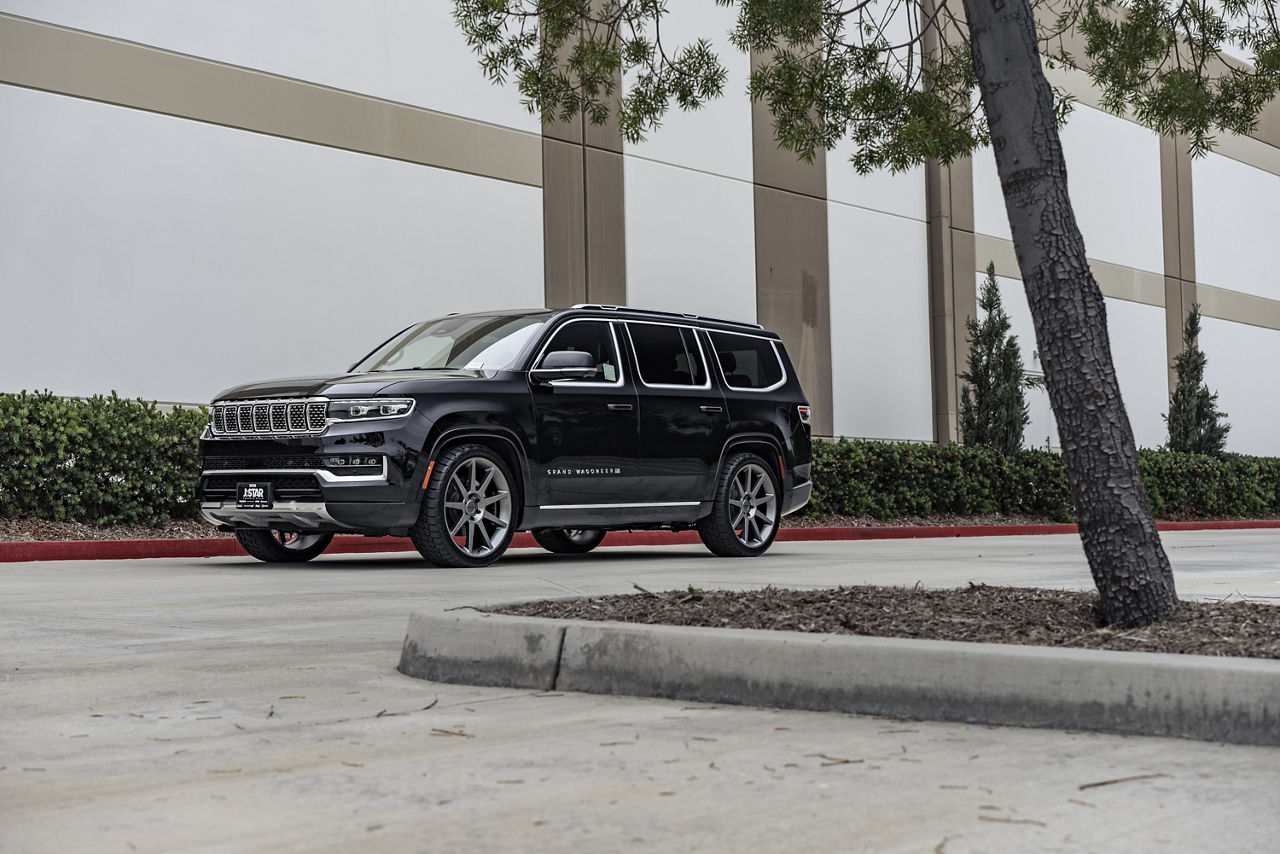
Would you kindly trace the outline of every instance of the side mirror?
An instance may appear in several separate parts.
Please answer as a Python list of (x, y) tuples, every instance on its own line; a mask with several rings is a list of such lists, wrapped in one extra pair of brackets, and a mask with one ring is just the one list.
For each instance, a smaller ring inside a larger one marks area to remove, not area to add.
[(578, 351), (552, 351), (545, 356), (539, 365), (530, 371), (530, 376), (535, 382), (546, 383), (562, 379), (591, 379), (596, 377), (599, 373), (594, 356), (588, 352)]

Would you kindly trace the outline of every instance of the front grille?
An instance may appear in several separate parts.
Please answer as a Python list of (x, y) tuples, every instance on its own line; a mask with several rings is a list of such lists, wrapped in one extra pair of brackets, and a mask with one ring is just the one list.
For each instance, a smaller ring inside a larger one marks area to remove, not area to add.
[[(322, 500), (322, 494), (317, 480), (313, 477), (293, 477), (286, 475), (266, 475), (253, 478), (255, 482), (270, 482), (274, 485), (272, 490), (275, 500), (317, 501)], [(237, 483), (244, 481), (245, 477), (229, 477), (209, 476), (202, 479), (201, 492), (202, 501), (235, 501)]]
[(327, 401), (319, 399), (305, 400), (260, 400), (225, 402), (215, 402), (211, 407), (209, 427), (212, 435), (218, 437), (249, 437), (321, 434), (326, 428)]
[(318, 469), (324, 467), (323, 459), (316, 455), (298, 455), (292, 456), (258, 457), (206, 457), (203, 461), (203, 471), (250, 470), (307, 469)]

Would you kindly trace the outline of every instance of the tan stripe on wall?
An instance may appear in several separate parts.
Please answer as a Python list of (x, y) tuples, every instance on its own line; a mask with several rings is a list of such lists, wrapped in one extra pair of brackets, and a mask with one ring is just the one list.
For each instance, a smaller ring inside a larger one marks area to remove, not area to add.
[[(813, 409), (813, 433), (819, 436), (830, 436), (834, 433), (831, 342), (830, 291), (825, 157), (816, 157), (813, 163), (804, 163), (794, 154), (779, 148), (774, 137), (772, 117), (766, 106), (756, 101), (752, 107), (757, 322), (781, 335)], [(751, 59), (753, 71), (761, 61), (755, 54)]]
[(117, 39), (0, 13), (0, 82), (33, 89), (356, 152), (494, 178), (537, 187), (542, 184), (542, 149), (540, 135), (503, 127)]

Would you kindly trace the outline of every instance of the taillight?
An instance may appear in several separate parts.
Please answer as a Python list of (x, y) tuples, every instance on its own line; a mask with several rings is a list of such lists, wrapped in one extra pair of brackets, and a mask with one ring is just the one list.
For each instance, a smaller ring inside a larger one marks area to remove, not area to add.
[(797, 409), (801, 422), (805, 424), (810, 424), (810, 407), (806, 406), (798, 406)]

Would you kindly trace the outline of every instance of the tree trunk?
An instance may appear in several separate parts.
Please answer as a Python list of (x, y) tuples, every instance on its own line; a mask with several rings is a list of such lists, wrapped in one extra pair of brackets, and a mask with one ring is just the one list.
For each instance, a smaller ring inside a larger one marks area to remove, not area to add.
[(1066, 168), (1053, 109), (1053, 95), (1042, 69), (1029, 0), (963, 0), (971, 35), (974, 66), (980, 85), (1014, 243), (1031, 313), (1051, 404), (1056, 420), (1083, 545), (1108, 623), (1130, 626), (1145, 625), (1172, 614), (1177, 604), (1171, 568), (1161, 544), (1139, 470), (1134, 436), (1121, 397), (1110, 350), (1103, 295), (1087, 264), (1085, 248), (1068, 195)]

